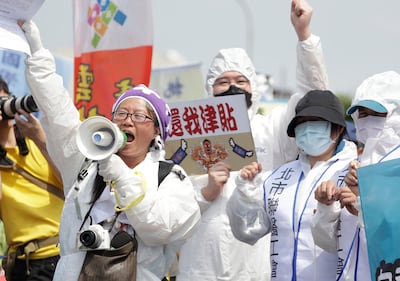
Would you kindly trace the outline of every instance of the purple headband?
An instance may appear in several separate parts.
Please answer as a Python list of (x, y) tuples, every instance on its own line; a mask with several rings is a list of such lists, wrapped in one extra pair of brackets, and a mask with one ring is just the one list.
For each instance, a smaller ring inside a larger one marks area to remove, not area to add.
[(169, 107), (160, 96), (157, 92), (149, 88), (142, 84), (130, 89), (121, 95), (115, 102), (112, 108), (112, 113), (114, 113), (122, 102), (128, 98), (138, 97), (144, 99), (152, 108), (157, 118), (160, 128), (161, 132), (161, 136), (164, 142), (166, 140), (170, 129), (171, 113)]

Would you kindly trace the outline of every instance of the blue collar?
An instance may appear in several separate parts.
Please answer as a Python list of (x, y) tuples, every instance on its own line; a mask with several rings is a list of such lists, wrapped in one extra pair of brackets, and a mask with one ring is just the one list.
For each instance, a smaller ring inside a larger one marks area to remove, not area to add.
[(333, 154), (333, 155), (337, 155), (336, 154), (342, 151), (345, 145), (345, 143), (343, 139), (342, 139), (340, 143), (337, 145), (336, 149)]

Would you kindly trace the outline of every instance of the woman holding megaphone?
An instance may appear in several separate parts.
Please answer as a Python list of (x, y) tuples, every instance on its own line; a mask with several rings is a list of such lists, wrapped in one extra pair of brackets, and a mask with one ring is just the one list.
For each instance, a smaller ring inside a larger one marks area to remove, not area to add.
[[(159, 161), (164, 159), (163, 143), (167, 137), (170, 121), (170, 111), (166, 104), (155, 91), (143, 85), (136, 86), (123, 94), (115, 101), (112, 110), (112, 120), (126, 136), (126, 143), (118, 152), (98, 161), (88, 160), (77, 146), (77, 136), (84, 137), (78, 132), (82, 123), (79, 118), (79, 114), (62, 83), (62, 79), (55, 72), (54, 58), (48, 50), (42, 47), (38, 29), (34, 23), (26, 22), (22, 26), (31, 48), (32, 55), (26, 59), (26, 79), (37, 104), (43, 115), (43, 126), (48, 138), (48, 151), (62, 173), (66, 200), (61, 220), (60, 229), (61, 258), (57, 266), (54, 280), (84, 280), (100, 274), (109, 274), (107, 267), (103, 273), (101, 265), (91, 269), (91, 262), (98, 250), (107, 253), (125, 244), (124, 239), (118, 239), (122, 230), (130, 236), (129, 241), (137, 239), (137, 259), (136, 274), (137, 280), (160, 280), (164, 277), (180, 246), (191, 234), (200, 217), (200, 211), (194, 196), (192, 185), (184, 170), (178, 165), (173, 165), (172, 170), (159, 185), (157, 175), (159, 171)], [(122, 280), (134, 280), (133, 276), (124, 276), (132, 267), (131, 265), (114, 272)], [(111, 126), (111, 141), (116, 137)], [(89, 135), (97, 134), (98, 130), (94, 129)], [(109, 280), (107, 275), (100, 280)]]

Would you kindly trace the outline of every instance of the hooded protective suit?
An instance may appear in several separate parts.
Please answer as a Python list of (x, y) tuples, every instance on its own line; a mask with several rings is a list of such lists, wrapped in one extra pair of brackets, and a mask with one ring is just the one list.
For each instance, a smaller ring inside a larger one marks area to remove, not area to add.
[(296, 158), (299, 152), (295, 143), (294, 138), (289, 138), (286, 133), (286, 129), (294, 114), (294, 109), (297, 103), (306, 92), (316, 89), (324, 90), (328, 89), (329, 85), (327, 74), (323, 58), (319, 37), (313, 35), (306, 40), (298, 43), (297, 50), (297, 71), (296, 75), (298, 92), (291, 96), (286, 106), (277, 107), (267, 115), (256, 114), (259, 108), (260, 95), (256, 88), (258, 88), (255, 67), (244, 50), (240, 48), (221, 49), (212, 62), (206, 78), (206, 88), (207, 92), (210, 97), (214, 96), (213, 91), (213, 85), (220, 75), (228, 71), (237, 71), (244, 75), (250, 82), (252, 93), (252, 104), (248, 111), (252, 133), (256, 149), (257, 158), (262, 164), (263, 170), (268, 171)]
[[(200, 218), (200, 211), (197, 203), (194, 199), (194, 194), (191, 182), (187, 176), (181, 179), (174, 173), (169, 173), (163, 182), (158, 187), (158, 172), (159, 160), (164, 160), (164, 150), (155, 150), (148, 152), (144, 160), (131, 169), (124, 165), (128, 170), (129, 180), (119, 181), (113, 193), (106, 187), (102, 195), (95, 203), (90, 215), (94, 223), (98, 223), (114, 214), (115, 199), (114, 194), (120, 199), (119, 205), (125, 208), (115, 223), (114, 228), (127, 226), (134, 229), (138, 243), (137, 262), (137, 280), (158, 281), (164, 277), (183, 241), (191, 235)], [(54, 58), (48, 50), (40, 46), (26, 61), (26, 79), (37, 104), (43, 114), (42, 122), (47, 138), (48, 152), (61, 172), (64, 186), (65, 202), (61, 218), (60, 232), (61, 257), (55, 272), (54, 281), (74, 281), (78, 279), (87, 251), (79, 249), (77, 243), (83, 220), (91, 205), (93, 189), (97, 170), (97, 162), (92, 162), (86, 165), (85, 157), (79, 150), (76, 143), (76, 137), (81, 123), (78, 112), (71, 99), (69, 94), (63, 86), (62, 79), (56, 72)], [(24, 23), (28, 40), (40, 42), (39, 35), (32, 24)], [(176, 164), (173, 169), (177, 169), (185, 176), (185, 172)], [(80, 173), (82, 166), (86, 168), (86, 173)], [(90, 220), (86, 220), (85, 228)], [(143, 197), (142, 201), (137, 199)]]
[[(371, 280), (365, 232), (361, 213), (359, 197), (357, 197), (356, 206), (359, 211), (358, 218), (348, 212), (346, 208), (340, 209), (340, 202), (334, 202), (334, 204), (327, 206), (318, 202), (317, 212), (313, 219), (312, 228), (313, 236), (316, 244), (325, 249), (332, 252), (338, 252), (339, 256), (337, 280), (361, 280), (366, 281)], [(356, 91), (351, 107), (358, 105), (360, 101), (371, 100), (379, 103), (386, 108), (387, 114), (383, 129), (376, 137), (367, 139), (363, 152), (360, 158), (361, 166), (364, 166), (398, 158), (400, 158), (400, 75), (392, 70), (374, 75), (363, 81)], [(357, 110), (351, 115), (357, 128), (359, 120)], [(344, 177), (347, 170), (341, 175)], [(340, 230), (338, 225), (340, 218)]]
[[(338, 145), (334, 155), (327, 160), (319, 161), (311, 168), (309, 158), (305, 153), (301, 153), (299, 159), (283, 165), (272, 171), (268, 171), (265, 175), (259, 174), (251, 181), (238, 176), (236, 180), (237, 187), (228, 202), (227, 211), (235, 237), (250, 244), (255, 243), (266, 234), (271, 234), (271, 264), (273, 280), (284, 281), (290, 280), (307, 281), (333, 280), (336, 272), (335, 263), (338, 255), (324, 251), (314, 244), (310, 230), (310, 222), (317, 203), (313, 196), (315, 189), (323, 182), (331, 179), (338, 180), (337, 172), (347, 167), (348, 163), (356, 157), (356, 152), (354, 143), (342, 140)], [(263, 177), (268, 177), (264, 182)]]
[[(210, 203), (201, 195), (201, 189), (208, 183), (208, 175), (196, 176), (191, 177), (196, 190), (196, 197), (202, 212), (201, 223), (195, 234), (183, 245), (180, 254), (178, 281), (212, 281), (219, 280), (251, 281), (270, 280), (269, 255), (269, 235), (265, 236), (252, 246), (237, 240), (233, 236), (226, 211), (226, 204), (235, 188), (236, 172), (231, 172), (229, 179), (219, 197)], [(223, 73), (227, 71), (236, 71), (241, 73), (250, 81), (252, 92), (252, 105), (248, 111), (252, 133), (256, 148), (257, 158), (265, 170), (269, 170), (284, 163), (296, 159), (298, 152), (294, 140), (289, 138), (286, 132), (287, 126), (295, 114), (295, 107), (299, 99), (308, 91), (314, 89), (328, 89), (328, 81), (319, 37), (312, 35), (306, 40), (298, 43), (297, 50), (297, 85), (300, 92), (293, 95), (285, 106), (274, 109), (270, 114), (264, 116), (257, 113), (260, 98), (257, 89), (256, 71), (250, 59), (244, 50), (239, 48), (224, 49), (219, 52), (211, 64), (206, 79), (206, 89), (209, 96), (213, 96), (213, 85), (216, 79)]]
[[(363, 81), (361, 85), (357, 88), (355, 96), (352, 103), (352, 106), (356, 106), (360, 100), (372, 100), (377, 102), (384, 106), (387, 110), (387, 115), (383, 130), (381, 132), (376, 138), (369, 138), (366, 143), (360, 159), (362, 166), (379, 162), (390, 151), (397, 145), (400, 144), (400, 74), (393, 71), (389, 71), (374, 75)], [(356, 128), (358, 127), (358, 110), (351, 115), (354, 121)]]

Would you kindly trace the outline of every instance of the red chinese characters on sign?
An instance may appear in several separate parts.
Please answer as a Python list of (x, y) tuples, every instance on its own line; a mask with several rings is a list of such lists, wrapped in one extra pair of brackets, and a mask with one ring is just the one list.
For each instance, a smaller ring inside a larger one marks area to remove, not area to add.
[(185, 107), (184, 109), (184, 113), (182, 117), (182, 118), (185, 123), (184, 127), (187, 133), (191, 135), (197, 135), (195, 134), (201, 135), (202, 133), (202, 129), (201, 131), (199, 116), (197, 112), (197, 108), (195, 107)]
[(218, 132), (219, 129), (222, 132), (233, 132), (238, 130), (237, 123), (234, 114), (234, 108), (227, 103), (220, 103), (213, 105), (208, 104), (196, 106), (186, 106), (181, 110), (178, 108), (171, 108), (172, 118), (172, 129), (169, 135), (170, 137), (175, 136), (181, 137), (186, 134), (192, 136)]
[(234, 131), (238, 130), (237, 123), (235, 119), (232, 115), (234, 108), (230, 106), (229, 106), (228, 102), (223, 104), (219, 104), (217, 105), (222, 127), (222, 131), (226, 132), (227, 131)]
[(182, 137), (184, 133), (183, 131), (182, 124), (179, 113), (179, 109), (177, 108), (171, 108), (171, 131), (170, 136), (174, 135), (180, 137)]
[(217, 113), (214, 107), (209, 105), (204, 106), (206, 107), (200, 106), (201, 113), (201, 117), (203, 121), (204, 119), (204, 129), (205, 133), (215, 133), (215, 132), (219, 127), (217, 119)]

